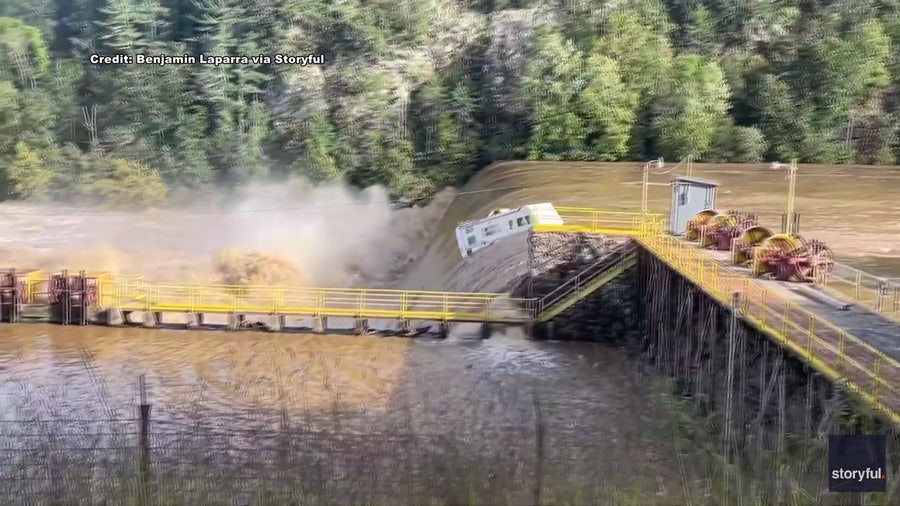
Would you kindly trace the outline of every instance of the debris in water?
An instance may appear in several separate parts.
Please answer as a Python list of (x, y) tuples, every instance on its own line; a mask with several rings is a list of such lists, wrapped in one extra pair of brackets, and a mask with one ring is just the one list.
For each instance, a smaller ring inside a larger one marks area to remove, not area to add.
[(214, 268), (221, 283), (230, 285), (295, 286), (305, 286), (305, 277), (289, 261), (277, 256), (256, 252), (250, 252), (237, 249), (227, 249), (216, 253), (214, 260)]

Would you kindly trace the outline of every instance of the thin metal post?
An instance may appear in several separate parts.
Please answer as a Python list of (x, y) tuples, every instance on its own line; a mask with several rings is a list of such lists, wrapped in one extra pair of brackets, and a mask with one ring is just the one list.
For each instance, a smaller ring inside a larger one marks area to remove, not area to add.
[(786, 233), (790, 234), (794, 234), (794, 207), (796, 183), (797, 165), (796, 160), (792, 160), (789, 166), (789, 184), (787, 210), (787, 220), (788, 228)]
[(533, 402), (535, 419), (536, 441), (535, 439), (536, 452), (535, 475), (533, 494), (533, 505), (538, 506), (542, 503), (543, 464), (544, 458), (544, 424), (540, 400), (537, 390), (533, 388)]
[[(80, 270), (78, 278), (78, 284), (80, 307), (78, 313), (79, 315), (78, 320), (78, 324), (83, 326), (87, 324), (87, 307), (88, 285), (85, 270)], [(100, 280), (98, 276), (97, 282), (98, 284), (97, 289), (99, 289)]]
[(71, 322), (71, 299), (69, 274), (68, 270), (63, 270), (62, 273), (61, 301), (63, 305), (63, 325), (69, 325)]
[(724, 445), (725, 471), (724, 485), (725, 489), (725, 502), (728, 502), (730, 484), (732, 473), (730, 467), (733, 463), (731, 458), (732, 454), (734, 389), (735, 371), (735, 357), (737, 341), (737, 334), (740, 322), (741, 293), (735, 291), (732, 295), (731, 312), (731, 317), (729, 321), (728, 342), (728, 361), (726, 373), (726, 399), (724, 433), (723, 441)]
[(147, 391), (145, 375), (141, 374), (139, 378), (140, 401), (139, 410), (139, 436), (140, 458), (140, 469), (142, 481), (149, 471), (150, 455), (149, 431), (151, 412), (151, 406), (148, 402), (147, 397)]
[(650, 164), (649, 162), (643, 166), (642, 175), (642, 203), (641, 208), (643, 213), (648, 213), (648, 200), (649, 180)]
[(655, 166), (657, 168), (663, 167), (664, 163), (663, 159), (659, 158), (648, 162), (642, 167), (642, 213), (648, 213), (648, 203), (649, 183), (649, 179), (651, 166)]

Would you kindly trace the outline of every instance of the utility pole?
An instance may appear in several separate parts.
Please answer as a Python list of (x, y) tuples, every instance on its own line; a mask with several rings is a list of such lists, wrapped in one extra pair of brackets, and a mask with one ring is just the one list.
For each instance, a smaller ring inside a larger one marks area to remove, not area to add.
[(786, 164), (778, 162), (774, 162), (771, 166), (772, 170), (785, 169), (789, 170), (789, 183), (786, 216), (786, 233), (790, 235), (794, 234), (794, 215), (795, 201), (796, 179), (798, 168), (796, 159), (792, 159), (790, 164)]
[(663, 157), (658, 159), (649, 161), (643, 166), (642, 173), (642, 204), (641, 208), (643, 213), (648, 213), (649, 177), (651, 168), (662, 168), (664, 165)]

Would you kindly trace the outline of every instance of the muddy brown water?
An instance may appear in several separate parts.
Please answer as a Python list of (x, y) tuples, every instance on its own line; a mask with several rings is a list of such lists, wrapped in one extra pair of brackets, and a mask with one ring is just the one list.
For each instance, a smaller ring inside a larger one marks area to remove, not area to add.
[[(339, 412), (343, 430), (391, 430), (401, 425), (422, 432), (443, 432), (465, 427), (486, 438), (510, 427), (535, 427), (534, 395), (537, 391), (549, 434), (596, 445), (601, 440), (606, 455), (657, 455), (651, 470), (616, 464), (602, 472), (623, 477), (646, 476), (642, 486), (652, 495), (678, 496), (671, 434), (655, 425), (665, 415), (648, 400), (654, 389), (623, 352), (600, 345), (530, 342), (512, 333), (483, 342), (474, 340), (462, 326), (445, 342), (371, 337), (321, 336), (16, 325), (0, 329), (0, 424), (11, 438), (14, 420), (114, 419), (133, 416), (138, 375), (146, 375), (155, 418), (183, 424), (199, 418), (219, 427), (273, 426), (285, 420), (330, 428)], [(459, 220), (485, 216), (491, 209), (538, 202), (636, 211), (641, 196), (639, 164), (509, 163), (484, 171), (451, 203), (444, 199), (429, 210), (409, 211), (404, 221), (392, 222), (376, 197), (336, 214), (310, 207), (295, 212), (228, 215), (158, 211), (153, 213), (94, 215), (64, 208), (47, 209), (13, 205), (0, 206), (14, 226), (4, 229), (0, 264), (48, 269), (82, 266), (87, 269), (150, 273), (155, 279), (209, 281), (209, 257), (216, 249), (243, 244), (288, 256), (309, 279), (359, 285), (359, 278), (337, 277), (341, 269), (321, 268), (341, 246), (318, 247), (310, 255), (290, 256), (298, 244), (325, 243), (327, 235), (354, 234), (358, 256), (342, 258), (345, 264), (372, 271), (413, 260), (395, 251), (400, 237), (409, 251), (427, 245), (398, 284), (412, 288), (502, 292), (524, 268), (523, 240), (509, 240), (466, 263), (459, 258), (452, 231)], [(900, 170), (887, 168), (800, 166), (795, 209), (802, 215), (801, 232), (831, 245), (841, 259), (882, 276), (900, 277)], [(693, 165), (691, 174), (721, 182), (717, 207), (757, 212), (770, 226), (777, 226), (786, 203), (786, 174), (756, 165)], [(656, 171), (651, 177), (650, 206), (658, 212), (668, 211), (670, 177), (686, 169)], [(597, 472), (582, 464), (564, 469), (567, 476), (588, 479)], [(393, 250), (377, 263), (359, 250)], [(358, 230), (340, 230), (348, 220), (355, 220)]]

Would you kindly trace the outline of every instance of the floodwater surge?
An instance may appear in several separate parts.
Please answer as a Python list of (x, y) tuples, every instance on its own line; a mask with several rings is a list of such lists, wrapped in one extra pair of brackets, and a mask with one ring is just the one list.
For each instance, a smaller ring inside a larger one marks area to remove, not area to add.
[[(145, 374), (152, 411), (153, 462), (159, 472), (171, 471), (159, 487), (190, 503), (224, 502), (255, 487), (285, 487), (306, 497), (325, 497), (344, 503), (421, 503), (429, 501), (527, 504), (533, 501), (538, 441), (543, 438), (544, 502), (584, 504), (613, 498), (618, 505), (639, 496), (648, 500), (684, 503), (703, 477), (686, 472), (673, 432), (671, 405), (655, 402), (659, 389), (634, 361), (617, 349), (586, 343), (532, 342), (512, 333), (479, 342), (462, 326), (446, 341), (393, 338), (26, 325), (0, 326), (0, 439), (10, 455), (0, 466), (0, 496), (47, 499), (61, 495), (67, 503), (98, 497), (115, 483), (130, 483), (115, 459), (134, 463), (138, 376)], [(453, 232), (458, 221), (485, 216), (493, 209), (539, 202), (634, 211), (640, 201), (640, 164), (502, 162), (482, 172), (457, 195), (446, 191), (427, 207), (393, 211), (383, 190), (351, 191), (338, 186), (316, 189), (300, 184), (255, 186), (225, 210), (211, 206), (140, 213), (116, 213), (2, 204), (11, 225), (4, 232), (0, 264), (21, 268), (106, 270), (145, 274), (149, 279), (203, 283), (222, 281), (216, 255), (225, 250), (280, 258), (287, 273), (313, 286), (397, 286), (418, 289), (508, 292), (526, 269), (526, 237), (512, 237), (465, 261), (459, 256)], [(824, 240), (843, 258), (900, 276), (900, 223), (900, 174), (881, 168), (801, 167), (797, 203), (803, 235)], [(767, 224), (778, 225), (787, 182), (763, 166), (697, 165), (693, 175), (720, 181), (719, 208), (756, 211)], [(667, 212), (670, 173), (653, 175), (650, 199), (652, 210)], [(58, 484), (107, 479), (101, 488), (60, 491)], [(55, 469), (57, 479), (34, 479)], [(284, 469), (305, 469), (285, 476)]]

